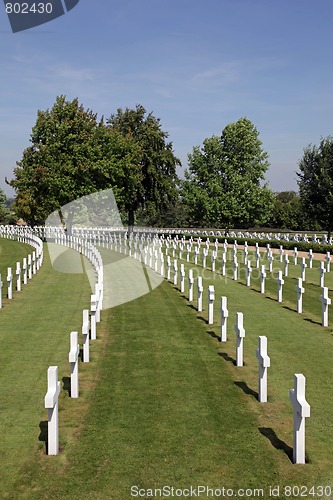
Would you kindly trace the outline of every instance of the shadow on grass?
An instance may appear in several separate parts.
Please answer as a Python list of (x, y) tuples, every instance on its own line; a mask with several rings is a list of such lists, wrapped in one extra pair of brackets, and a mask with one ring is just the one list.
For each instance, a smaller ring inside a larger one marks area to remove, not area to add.
[(233, 363), (234, 366), (236, 366), (236, 360), (228, 355), (227, 353), (221, 352), (217, 354), (222, 357), (227, 361)]
[(45, 443), (45, 452), (47, 455), (48, 445), (48, 421), (40, 421), (39, 425), (40, 431), (40, 433), (38, 437), (38, 440)]
[(207, 323), (207, 319), (200, 315), (198, 315), (197, 318), (198, 319), (204, 322), (205, 323)]
[(278, 302), (277, 298), (276, 298), (269, 296), (265, 296), (267, 297), (265, 298), (270, 300), (278, 303)]
[(192, 303), (188, 302), (187, 306), (188, 304), (188, 308), (189, 307), (196, 311), (197, 311), (197, 307), (195, 307)]
[(283, 441), (278, 438), (275, 432), (272, 428), (271, 428), (262, 427), (258, 428), (259, 432), (265, 437), (270, 440), (271, 444), (278, 450), (282, 450), (288, 457), (291, 462), (293, 462), (293, 449)]
[(320, 325), (321, 327), (322, 323), (319, 321), (313, 320), (309, 318), (304, 318), (304, 320), (313, 324)]
[(244, 393), (253, 397), (257, 400), (258, 400), (258, 392), (252, 389), (243, 381), (237, 381), (233, 383), (242, 389)]
[(289, 310), (293, 312), (297, 312), (297, 309), (295, 308), (293, 308), (289, 306), (283, 305), (282, 307), (285, 309)]
[(83, 348), (80, 348), (79, 357), (80, 361), (83, 362)]
[(71, 397), (71, 381), (70, 377), (64, 377), (62, 378), (63, 386), (63, 390), (68, 392), (68, 396)]
[(219, 342), (221, 338), (219, 334), (218, 336), (214, 331), (207, 331), (207, 335), (208, 334), (213, 338), (217, 339)]

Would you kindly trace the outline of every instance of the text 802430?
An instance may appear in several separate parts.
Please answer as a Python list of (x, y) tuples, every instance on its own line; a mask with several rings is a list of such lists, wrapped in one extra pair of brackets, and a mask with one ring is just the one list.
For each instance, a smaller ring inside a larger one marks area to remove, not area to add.
[(24, 2), (23, 3), (13, 2), (6, 2), (6, 13), (9, 14), (52, 14), (52, 2), (45, 3), (41, 2), (29, 4)]

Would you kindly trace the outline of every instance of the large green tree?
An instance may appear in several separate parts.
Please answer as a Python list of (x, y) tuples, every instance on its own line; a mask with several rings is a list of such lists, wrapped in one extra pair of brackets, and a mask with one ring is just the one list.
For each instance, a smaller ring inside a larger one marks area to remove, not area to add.
[(135, 109), (118, 109), (116, 114), (112, 114), (107, 122), (110, 129), (122, 134), (123, 136), (132, 138), (140, 149), (140, 155), (138, 159), (140, 180), (132, 192), (132, 196), (127, 197), (125, 204), (128, 215), (128, 225), (133, 226), (136, 212), (139, 208), (142, 216), (158, 221), (162, 212), (177, 202), (178, 177), (175, 168), (180, 164), (180, 160), (174, 155), (172, 143), (167, 141), (168, 133), (162, 130), (160, 120), (151, 113), (146, 114), (146, 110), (142, 105), (138, 104)]
[(237, 122), (228, 124), (222, 132), (221, 137), (213, 136), (204, 140), (202, 147), (194, 146), (192, 154), (188, 154), (189, 168), (185, 173), (185, 178), (182, 188), (183, 199), (189, 208), (192, 225), (223, 227), (236, 227), (263, 224), (269, 219), (272, 206), (272, 194), (266, 184), (260, 185), (269, 166), (267, 153), (263, 150), (258, 131), (249, 119), (241, 118)]
[(64, 205), (81, 197), (103, 189), (112, 188), (119, 205), (124, 206), (127, 199), (132, 197), (141, 178), (138, 162), (139, 150), (137, 144), (128, 136), (107, 128), (102, 119), (98, 121), (96, 114), (80, 105), (77, 98), (72, 101), (67, 101), (65, 96), (58, 96), (52, 108), (45, 111), (38, 111), (36, 123), (32, 130), (29, 147), (24, 150), (22, 159), (14, 170), (15, 178), (8, 183), (16, 190), (16, 214), (31, 224), (42, 223), (51, 212), (58, 210)]
[(319, 146), (309, 145), (304, 149), (303, 156), (299, 163), (299, 172), (297, 172), (300, 195), (302, 206), (310, 227), (315, 227), (316, 224), (327, 230), (330, 238), (333, 227), (333, 137), (321, 138)]

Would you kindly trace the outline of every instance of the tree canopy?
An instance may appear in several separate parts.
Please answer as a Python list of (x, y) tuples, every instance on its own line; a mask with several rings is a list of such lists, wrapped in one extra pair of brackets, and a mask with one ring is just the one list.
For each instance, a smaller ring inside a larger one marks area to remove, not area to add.
[(304, 150), (302, 159), (299, 162), (299, 172), (297, 172), (300, 195), (303, 210), (309, 220), (327, 230), (330, 237), (333, 227), (333, 137), (330, 136), (326, 138), (322, 138), (318, 147), (310, 144)]
[(259, 139), (259, 133), (251, 121), (246, 118), (241, 118), (237, 122), (227, 125), (222, 132), (221, 137), (213, 136), (204, 140), (202, 147), (194, 146), (192, 154), (188, 154), (189, 170), (185, 172), (185, 178), (182, 189), (183, 198), (189, 209), (192, 224), (202, 226), (247, 226), (264, 223), (269, 219), (272, 206), (272, 194), (266, 185), (261, 186), (265, 173), (269, 166), (268, 155), (262, 148), (262, 143)]
[(160, 120), (151, 113), (147, 114), (145, 108), (141, 105), (137, 105), (135, 109), (126, 108), (124, 112), (120, 107), (116, 114), (112, 114), (107, 122), (110, 129), (134, 140), (139, 149), (140, 153), (138, 158), (140, 178), (136, 184), (132, 197), (128, 197), (125, 204), (129, 215), (129, 226), (134, 225), (134, 212), (140, 208), (150, 216), (158, 214), (176, 203), (178, 179), (176, 168), (180, 164), (180, 160), (174, 156), (171, 142), (167, 142), (168, 134), (162, 130)]
[(127, 214), (130, 224), (133, 224), (135, 211), (140, 207), (151, 205), (159, 209), (167, 204), (174, 197), (177, 178), (175, 170), (178, 161), (173, 155), (171, 143), (165, 143), (167, 134), (161, 130), (159, 121), (150, 113), (146, 118), (144, 108), (138, 104), (136, 110), (117, 111), (117, 115), (112, 115), (106, 125), (103, 118), (98, 120), (96, 114), (80, 105), (77, 98), (72, 101), (67, 101), (65, 96), (58, 96), (52, 108), (45, 111), (38, 111), (36, 123), (32, 129), (30, 141), (31, 145), (24, 150), (22, 157), (14, 171), (15, 178), (8, 183), (16, 190), (16, 214), (31, 224), (43, 223), (49, 214), (60, 209), (64, 205), (81, 197), (105, 189), (112, 188), (120, 211)]

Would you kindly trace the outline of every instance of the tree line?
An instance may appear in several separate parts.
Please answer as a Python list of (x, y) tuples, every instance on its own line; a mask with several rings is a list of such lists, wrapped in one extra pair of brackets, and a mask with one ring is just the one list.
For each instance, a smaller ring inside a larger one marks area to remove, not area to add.
[(52, 108), (44, 111), (39, 110), (30, 137), (30, 144), (24, 151), (14, 170), (14, 178), (6, 182), (17, 192), (12, 212), (5, 206), (6, 198), (0, 199), (0, 206), (7, 210), (0, 214), (0, 220), (8, 222), (8, 217), (21, 218), (30, 225), (43, 224), (48, 215), (70, 202), (100, 190), (112, 188), (124, 225), (229, 228), (266, 227), (295, 230), (326, 230), (331, 233), (333, 221), (333, 138), (322, 139), (319, 146), (307, 146), (299, 163), (298, 179), (299, 193), (292, 191), (273, 194), (264, 178), (270, 164), (254, 123), (244, 117), (226, 126), (221, 134), (207, 138), (188, 155), (188, 166), (182, 179), (176, 173), (181, 163), (174, 153), (172, 142), (168, 140), (168, 133), (162, 129), (161, 121), (139, 104), (133, 109), (119, 109), (108, 117), (97, 118), (97, 114), (81, 105), (77, 98), (71, 101), (66, 100), (66, 96), (58, 96)]

